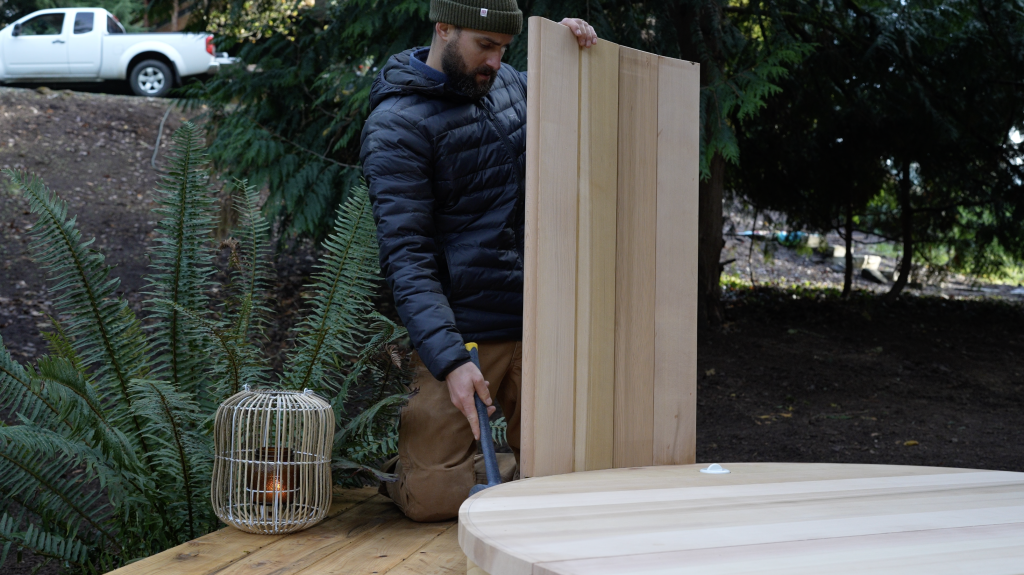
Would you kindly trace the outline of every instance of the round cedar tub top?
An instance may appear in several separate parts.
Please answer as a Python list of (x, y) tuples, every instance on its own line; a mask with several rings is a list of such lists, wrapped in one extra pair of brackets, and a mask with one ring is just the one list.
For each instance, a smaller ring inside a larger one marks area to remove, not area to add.
[(699, 473), (707, 464), (602, 470), (528, 479), (490, 488), (467, 500), (459, 511), (459, 541), (470, 562), (489, 575), (732, 574), (909, 574), (934, 575), (975, 573), (993, 575), (1024, 574), (1024, 473), (931, 467), (839, 464), (762, 463), (722, 463), (730, 474)]

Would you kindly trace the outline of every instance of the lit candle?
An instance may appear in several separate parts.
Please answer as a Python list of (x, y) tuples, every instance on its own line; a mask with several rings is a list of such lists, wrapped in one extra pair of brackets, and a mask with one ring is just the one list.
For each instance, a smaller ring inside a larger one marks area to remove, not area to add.
[(260, 463), (251, 483), (252, 488), (256, 495), (256, 501), (259, 503), (272, 505), (276, 503), (288, 504), (294, 483), (293, 478), (294, 470), (292, 465), (287, 465), (292, 461), (290, 448), (260, 448), (259, 459)]

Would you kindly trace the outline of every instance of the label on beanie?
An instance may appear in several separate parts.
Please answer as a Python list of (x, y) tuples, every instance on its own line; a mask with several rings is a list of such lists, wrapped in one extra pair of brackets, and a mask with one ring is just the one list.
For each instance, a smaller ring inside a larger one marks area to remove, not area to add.
[(488, 13), (488, 9), (484, 8), (482, 8), (481, 7), (480, 12), (481, 17), (487, 17)]

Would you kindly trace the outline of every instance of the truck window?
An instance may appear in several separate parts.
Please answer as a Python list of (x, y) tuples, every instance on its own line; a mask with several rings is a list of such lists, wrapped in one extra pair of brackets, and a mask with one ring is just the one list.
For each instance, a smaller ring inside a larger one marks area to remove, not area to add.
[(62, 13), (52, 13), (40, 15), (22, 23), (21, 32), (21, 36), (46, 35), (61, 35), (65, 15)]
[(107, 20), (107, 32), (110, 34), (121, 34), (126, 33), (124, 29), (113, 17), (108, 15)]
[(77, 35), (92, 32), (94, 27), (94, 13), (90, 12), (78, 12), (75, 17), (73, 33)]

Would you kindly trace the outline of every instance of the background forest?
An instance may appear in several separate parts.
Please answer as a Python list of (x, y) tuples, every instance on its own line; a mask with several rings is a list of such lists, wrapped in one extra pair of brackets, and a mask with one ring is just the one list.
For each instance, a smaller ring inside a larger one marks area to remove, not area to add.
[[(722, 204), (727, 195), (754, 208), (784, 213), (794, 227), (817, 231), (838, 231), (850, 243), (856, 231), (899, 244), (899, 273), (890, 293), (895, 298), (923, 267), (995, 278), (1015, 269), (1024, 254), (1024, 231), (1019, 222), (1022, 203), (1019, 130), (1024, 112), (1024, 3), (987, 0), (657, 1), (527, 0), (520, 3), (525, 13), (555, 19), (574, 14), (591, 21), (602, 38), (644, 50), (702, 63), (700, 256), (701, 314), (712, 325), (723, 320), (720, 296)], [(239, 55), (255, 73), (243, 68), (185, 91), (194, 103), (205, 103), (213, 131), (211, 154), (217, 167), (232, 175), (245, 173), (271, 191), (266, 213), (287, 233), (322, 237), (331, 211), (361, 174), (357, 162), (360, 129), (368, 111), (368, 93), (378, 67), (394, 52), (429, 42), (428, 2), (411, 0), (348, 0), (321, 3), (269, 24), (259, 19), (263, 8), (255, 1), (223, 5), (208, 21), (222, 21), (222, 46)], [(526, 35), (518, 38), (505, 60), (522, 70), (525, 66)], [(848, 253), (845, 294), (849, 295), (853, 271), (852, 244)]]
[[(818, 231), (836, 230), (849, 242), (858, 230), (898, 244), (900, 273), (890, 291), (895, 298), (921, 267), (997, 278), (1015, 270), (1024, 253), (1024, 237), (1016, 216), (1021, 204), (1018, 129), (1022, 120), (1021, 83), (1024, 72), (1024, 4), (1014, 0), (675, 0), (651, 2), (622, 0), (521, 0), (523, 13), (556, 19), (572, 14), (591, 21), (601, 37), (624, 45), (702, 63), (701, 313), (712, 323), (720, 322), (721, 199), (731, 195), (756, 210), (785, 213), (792, 226)], [(206, 0), (189, 4), (189, 29), (214, 32), (220, 48), (240, 57), (245, 65), (182, 91), (192, 106), (204, 105), (211, 132), (210, 151), (215, 168), (227, 176), (245, 175), (271, 193), (264, 212), (284, 233), (324, 238), (333, 210), (359, 178), (358, 145), (375, 71), (389, 56), (411, 46), (429, 44), (431, 31), (426, 0)], [(166, 19), (179, 0), (102, 0), (101, 4), (133, 26)], [(0, 3), (0, 25), (38, 8), (96, 2), (81, 0), (5, 0)], [(526, 33), (521, 35), (505, 59), (515, 67), (526, 69)], [(849, 263), (844, 293), (849, 293), (853, 266)]]

